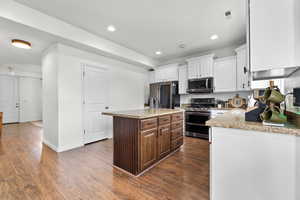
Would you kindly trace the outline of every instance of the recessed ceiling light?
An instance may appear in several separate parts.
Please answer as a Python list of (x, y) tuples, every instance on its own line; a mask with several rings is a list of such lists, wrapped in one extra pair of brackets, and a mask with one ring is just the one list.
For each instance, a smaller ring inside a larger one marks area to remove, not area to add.
[(160, 51), (156, 51), (155, 54), (157, 55), (161, 55), (163, 53)]
[(215, 34), (210, 37), (211, 40), (215, 40), (219, 38), (219, 36)]
[(31, 48), (31, 43), (26, 41), (17, 39), (13, 39), (11, 42), (12, 45), (18, 48), (27, 49), (31, 49), (32, 47)]
[(115, 26), (111, 25), (110, 24), (107, 28), (107, 31), (111, 32), (115, 32), (116, 30)]

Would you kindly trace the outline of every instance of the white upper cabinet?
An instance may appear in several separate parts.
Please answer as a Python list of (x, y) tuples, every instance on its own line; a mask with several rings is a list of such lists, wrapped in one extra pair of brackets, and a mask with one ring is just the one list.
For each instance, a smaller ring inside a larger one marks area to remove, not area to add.
[(188, 64), (188, 79), (195, 79), (200, 77), (202, 75), (199, 75), (199, 73), (200, 63), (202, 62), (198, 61), (189, 61)]
[(215, 92), (231, 92), (236, 91), (236, 82), (237, 78), (236, 67), (237, 59), (236, 61), (236, 56), (230, 56), (232, 57), (228, 57), (217, 59), (215, 60), (214, 65), (214, 78)]
[(248, 46), (244, 45), (235, 50), (237, 55), (236, 57), (237, 61), (236, 68), (237, 74), (236, 78), (237, 82), (237, 90), (239, 91), (250, 90), (251, 88), (251, 76), (250, 69), (248, 64), (247, 55), (247, 47)]
[(206, 55), (208, 56), (203, 56), (201, 62), (201, 76), (204, 77), (213, 77), (213, 59), (214, 55)]
[(155, 83), (156, 82), (155, 75), (155, 71), (150, 71), (149, 74), (149, 81), (150, 85), (151, 83)]
[(295, 18), (294, 22), (295, 24), (295, 42), (294, 40), (295, 46), (295, 64), (296, 66), (300, 66), (300, 34), (300, 2), (299, 0), (295, 0), (294, 10)]
[(187, 65), (181, 65), (183, 66), (179, 66), (178, 70), (179, 78), (179, 94), (187, 94), (188, 82), (188, 76)]
[(212, 54), (208, 55), (195, 58), (192, 58), (187, 60), (188, 64), (188, 79), (204, 78), (213, 76), (213, 59), (214, 55)]
[(178, 81), (178, 64), (170, 64), (172, 65), (160, 66), (155, 70), (155, 82), (161, 82), (174, 81)]
[(257, 71), (278, 68), (291, 67), (299, 65), (297, 57), (299, 42), (300, 33), (299, 28), (299, 24), (300, 20), (299, 15), (300, 9), (299, 0), (250, 0), (249, 9), (249, 34), (251, 71)]

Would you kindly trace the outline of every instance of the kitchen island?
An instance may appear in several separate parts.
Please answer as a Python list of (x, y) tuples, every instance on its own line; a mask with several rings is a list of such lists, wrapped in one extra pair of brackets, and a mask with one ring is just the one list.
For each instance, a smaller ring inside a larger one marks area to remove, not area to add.
[(112, 112), (106, 112), (101, 114), (106, 115), (113, 116), (113, 124), (114, 156), (113, 161), (115, 166), (134, 175), (138, 175), (151, 167), (159, 161), (178, 149), (183, 143), (183, 110), (177, 109), (143, 109), (141, 110), (136, 110)]
[(288, 123), (283, 127), (275, 127), (265, 126), (261, 123), (251, 122), (246, 122), (244, 117), (245, 111), (239, 110), (233, 110), (208, 121), (207, 125), (212, 127), (210, 134), (210, 173), (211, 179), (210, 184), (211, 196), (210, 200), (264, 200), (268, 199), (277, 200), (300, 200), (300, 129), (293, 125)]

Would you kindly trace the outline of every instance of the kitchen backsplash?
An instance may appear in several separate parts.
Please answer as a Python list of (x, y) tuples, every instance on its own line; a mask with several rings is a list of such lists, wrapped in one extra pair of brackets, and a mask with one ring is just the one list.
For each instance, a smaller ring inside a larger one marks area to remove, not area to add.
[(245, 91), (241, 92), (235, 92), (221, 93), (203, 94), (195, 94), (181, 95), (181, 104), (186, 104), (190, 103), (190, 99), (193, 98), (216, 98), (217, 100), (221, 100), (226, 101), (231, 98), (232, 98), (237, 94), (238, 94), (243, 98), (248, 99), (248, 96), (252, 93), (249, 91)]

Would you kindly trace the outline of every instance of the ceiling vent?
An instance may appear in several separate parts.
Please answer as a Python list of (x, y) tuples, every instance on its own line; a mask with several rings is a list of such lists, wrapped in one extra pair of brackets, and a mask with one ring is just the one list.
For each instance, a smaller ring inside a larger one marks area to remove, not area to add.
[(231, 19), (232, 15), (231, 11), (230, 10), (225, 12), (225, 16), (227, 19)]

